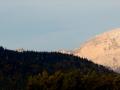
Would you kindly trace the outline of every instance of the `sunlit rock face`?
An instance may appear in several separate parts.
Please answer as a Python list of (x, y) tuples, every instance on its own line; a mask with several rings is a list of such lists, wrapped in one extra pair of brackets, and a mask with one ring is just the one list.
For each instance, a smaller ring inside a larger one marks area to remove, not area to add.
[(20, 52), (24, 52), (25, 50), (23, 48), (19, 48), (14, 51)]
[(77, 49), (73, 52), (75, 53), (73, 54), (78, 56), (87, 58), (98, 64), (100, 64), (108, 67), (119, 73), (120, 73), (120, 28), (116, 29), (109, 31), (97, 36), (86, 42), (78, 49)]
[(72, 50), (67, 50), (61, 49), (57, 51), (57, 52), (65, 54), (72, 54), (73, 53)]

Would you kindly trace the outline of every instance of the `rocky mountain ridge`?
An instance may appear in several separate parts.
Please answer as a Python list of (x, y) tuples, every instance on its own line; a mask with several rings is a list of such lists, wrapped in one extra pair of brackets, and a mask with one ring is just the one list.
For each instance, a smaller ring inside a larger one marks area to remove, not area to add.
[(73, 50), (72, 53), (73, 55), (82, 57), (87, 58), (93, 62), (99, 64), (103, 65), (119, 73), (120, 73), (120, 28), (116, 28), (118, 29), (114, 29), (107, 32), (105, 32), (102, 34), (98, 35), (91, 39), (86, 42), (80, 46), (80, 48)]

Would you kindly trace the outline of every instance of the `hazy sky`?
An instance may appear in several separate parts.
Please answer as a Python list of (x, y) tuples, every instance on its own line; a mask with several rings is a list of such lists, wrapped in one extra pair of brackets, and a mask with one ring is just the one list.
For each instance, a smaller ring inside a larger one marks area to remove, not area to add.
[(21, 48), (39, 50), (49, 50), (47, 51), (62, 49), (60, 48), (69, 49), (73, 49), (79, 47), (81, 43), (98, 34), (108, 30), (111, 29), (120, 27), (120, 0), (0, 0), (0, 45), (1, 45), (7, 48), (12, 49)]

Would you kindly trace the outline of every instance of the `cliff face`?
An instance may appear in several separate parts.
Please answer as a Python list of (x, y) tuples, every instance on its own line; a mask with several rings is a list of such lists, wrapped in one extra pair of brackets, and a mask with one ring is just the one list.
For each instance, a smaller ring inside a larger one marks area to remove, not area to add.
[(115, 29), (111, 31), (103, 33), (103, 34), (97, 36), (83, 44), (80, 48), (75, 50), (74, 52), (75, 53), (73, 54), (78, 56), (87, 58), (98, 64), (100, 64), (108, 67), (114, 70), (115, 71), (120, 73), (120, 28), (116, 29)]

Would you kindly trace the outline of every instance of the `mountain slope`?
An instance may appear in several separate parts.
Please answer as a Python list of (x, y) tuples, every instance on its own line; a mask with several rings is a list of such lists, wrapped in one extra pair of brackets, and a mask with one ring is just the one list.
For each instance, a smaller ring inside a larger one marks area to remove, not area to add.
[(109, 72), (109, 70), (108, 70), (104, 67), (100, 65), (95, 64), (90, 61), (89, 61), (86, 59), (81, 58), (71, 55), (63, 54), (55, 52), (42, 52), (26, 51), (20, 52), (16, 51), (12, 51), (12, 50), (5, 49), (1, 47), (0, 50), (0, 71), (6, 72), (6, 74), (11, 74), (18, 71), (18, 72), (26, 74), (29, 73), (35, 74), (44, 71), (42, 70), (46, 70), (50, 72), (53, 72), (57, 70), (62, 70), (77, 69), (81, 69), (81, 72), (87, 72), (93, 70), (95, 70), (97, 72)]
[(111, 31), (103, 33), (104, 34), (99, 35), (83, 44), (80, 48), (74, 51), (74, 55), (80, 56), (81, 57), (85, 57), (92, 60), (94, 62), (98, 64), (100, 64), (108, 67), (114, 70), (115, 71), (120, 73), (120, 29), (118, 28), (119, 29), (115, 29)]

